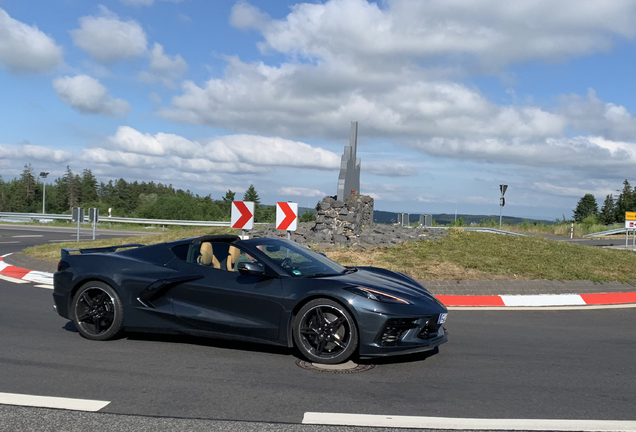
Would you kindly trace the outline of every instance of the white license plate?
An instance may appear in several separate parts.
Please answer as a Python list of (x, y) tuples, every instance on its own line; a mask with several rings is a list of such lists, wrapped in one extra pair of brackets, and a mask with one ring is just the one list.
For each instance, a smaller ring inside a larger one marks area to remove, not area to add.
[(439, 315), (438, 324), (442, 324), (446, 322), (447, 317), (448, 313), (443, 313)]

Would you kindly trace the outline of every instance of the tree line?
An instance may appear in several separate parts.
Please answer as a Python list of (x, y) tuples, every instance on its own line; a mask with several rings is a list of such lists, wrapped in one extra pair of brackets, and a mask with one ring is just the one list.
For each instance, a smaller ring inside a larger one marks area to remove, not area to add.
[(573, 212), (573, 217), (576, 222), (583, 222), (584, 220), (593, 223), (598, 223), (606, 225), (625, 222), (625, 213), (629, 211), (636, 211), (636, 188), (632, 187), (626, 179), (623, 183), (623, 189), (617, 197), (612, 194), (607, 195), (599, 212), (595, 197), (591, 194), (585, 194), (579, 201)]
[[(84, 169), (81, 174), (74, 173), (68, 165), (64, 175), (44, 185), (38, 178), (32, 166), (28, 163), (19, 177), (5, 182), (0, 175), (0, 212), (41, 213), (44, 191), (46, 196), (45, 201), (46, 213), (55, 214), (69, 214), (73, 207), (97, 207), (102, 217), (108, 215), (108, 208), (112, 209), (112, 216), (156, 219), (230, 221), (231, 203), (237, 198), (235, 192), (229, 190), (219, 199), (213, 199), (211, 195), (200, 196), (188, 190), (176, 189), (171, 185), (152, 182), (128, 182), (122, 178), (105, 183), (97, 181), (90, 169)], [(262, 204), (254, 186), (250, 185), (242, 197), (242, 201), (253, 201), (255, 205), (255, 222), (275, 223), (276, 211), (275, 206)], [(299, 220), (311, 220), (314, 215), (307, 211)]]

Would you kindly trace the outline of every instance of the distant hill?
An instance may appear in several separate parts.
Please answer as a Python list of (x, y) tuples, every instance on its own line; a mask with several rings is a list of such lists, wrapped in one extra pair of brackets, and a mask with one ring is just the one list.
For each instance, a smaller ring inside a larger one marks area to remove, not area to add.
[[(495, 220), (498, 224), (499, 220), (499, 215), (476, 215), (458, 214), (457, 218), (462, 217), (467, 225), (474, 222), (478, 223), (482, 221)], [(397, 213), (377, 210), (374, 210), (374, 221), (380, 223), (395, 223), (397, 220)], [(530, 224), (536, 222), (544, 224), (553, 224), (553, 221), (503, 216), (501, 222), (514, 225), (520, 224), (526, 221)], [(433, 220), (439, 225), (448, 225), (455, 220), (455, 214), (432, 214)], [(409, 223), (419, 222), (420, 214), (409, 214)], [(315, 213), (315, 208), (299, 207), (299, 216), (308, 211)]]
[[(499, 215), (477, 215), (457, 214), (458, 220), (461, 216), (465, 222), (465, 225), (469, 225), (474, 222), (475, 223), (492, 219), (499, 223)], [(380, 223), (395, 223), (397, 220), (397, 213), (377, 210), (374, 210), (374, 221)], [(545, 224), (552, 224), (555, 222), (545, 220), (522, 218), (516, 217), (502, 216), (502, 222), (514, 225), (520, 224), (526, 221), (531, 224), (535, 222)], [(455, 220), (455, 214), (433, 214), (432, 217), (435, 222), (439, 225), (447, 225)], [(409, 214), (409, 223), (419, 222), (420, 214)]]

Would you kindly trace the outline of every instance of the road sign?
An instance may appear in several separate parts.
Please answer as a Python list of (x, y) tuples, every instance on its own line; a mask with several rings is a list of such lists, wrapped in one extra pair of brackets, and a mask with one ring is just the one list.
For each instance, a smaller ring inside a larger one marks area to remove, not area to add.
[(76, 222), (80, 223), (84, 221), (84, 216), (85, 216), (84, 212), (84, 208), (78, 207), (73, 207), (72, 210), (72, 222)]
[(636, 221), (636, 212), (626, 212), (625, 215), (625, 220)]
[(282, 202), (278, 202), (276, 206), (276, 228), (279, 230), (294, 231), (297, 229), (298, 215), (298, 203)]
[(505, 206), (505, 198), (502, 196), (500, 199), (500, 205), (501, 207)]
[(500, 185), (500, 189), (502, 197), (504, 196), (506, 191), (508, 187), (508, 185)]
[(92, 222), (97, 223), (98, 221), (99, 209), (97, 208), (89, 208), (89, 222)]
[(253, 228), (254, 218), (254, 202), (242, 201), (233, 201), (231, 211), (231, 227), (234, 228), (246, 230), (250, 230)]

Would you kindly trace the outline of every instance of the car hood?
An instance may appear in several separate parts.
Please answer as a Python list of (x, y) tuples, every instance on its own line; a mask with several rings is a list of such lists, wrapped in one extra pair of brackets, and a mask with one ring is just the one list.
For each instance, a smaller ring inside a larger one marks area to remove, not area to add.
[(359, 270), (353, 273), (343, 274), (331, 278), (353, 286), (357, 285), (377, 289), (388, 294), (398, 295), (415, 298), (426, 298), (436, 303), (441, 304), (432, 294), (421, 285), (408, 276), (381, 268), (371, 267), (355, 267)]

